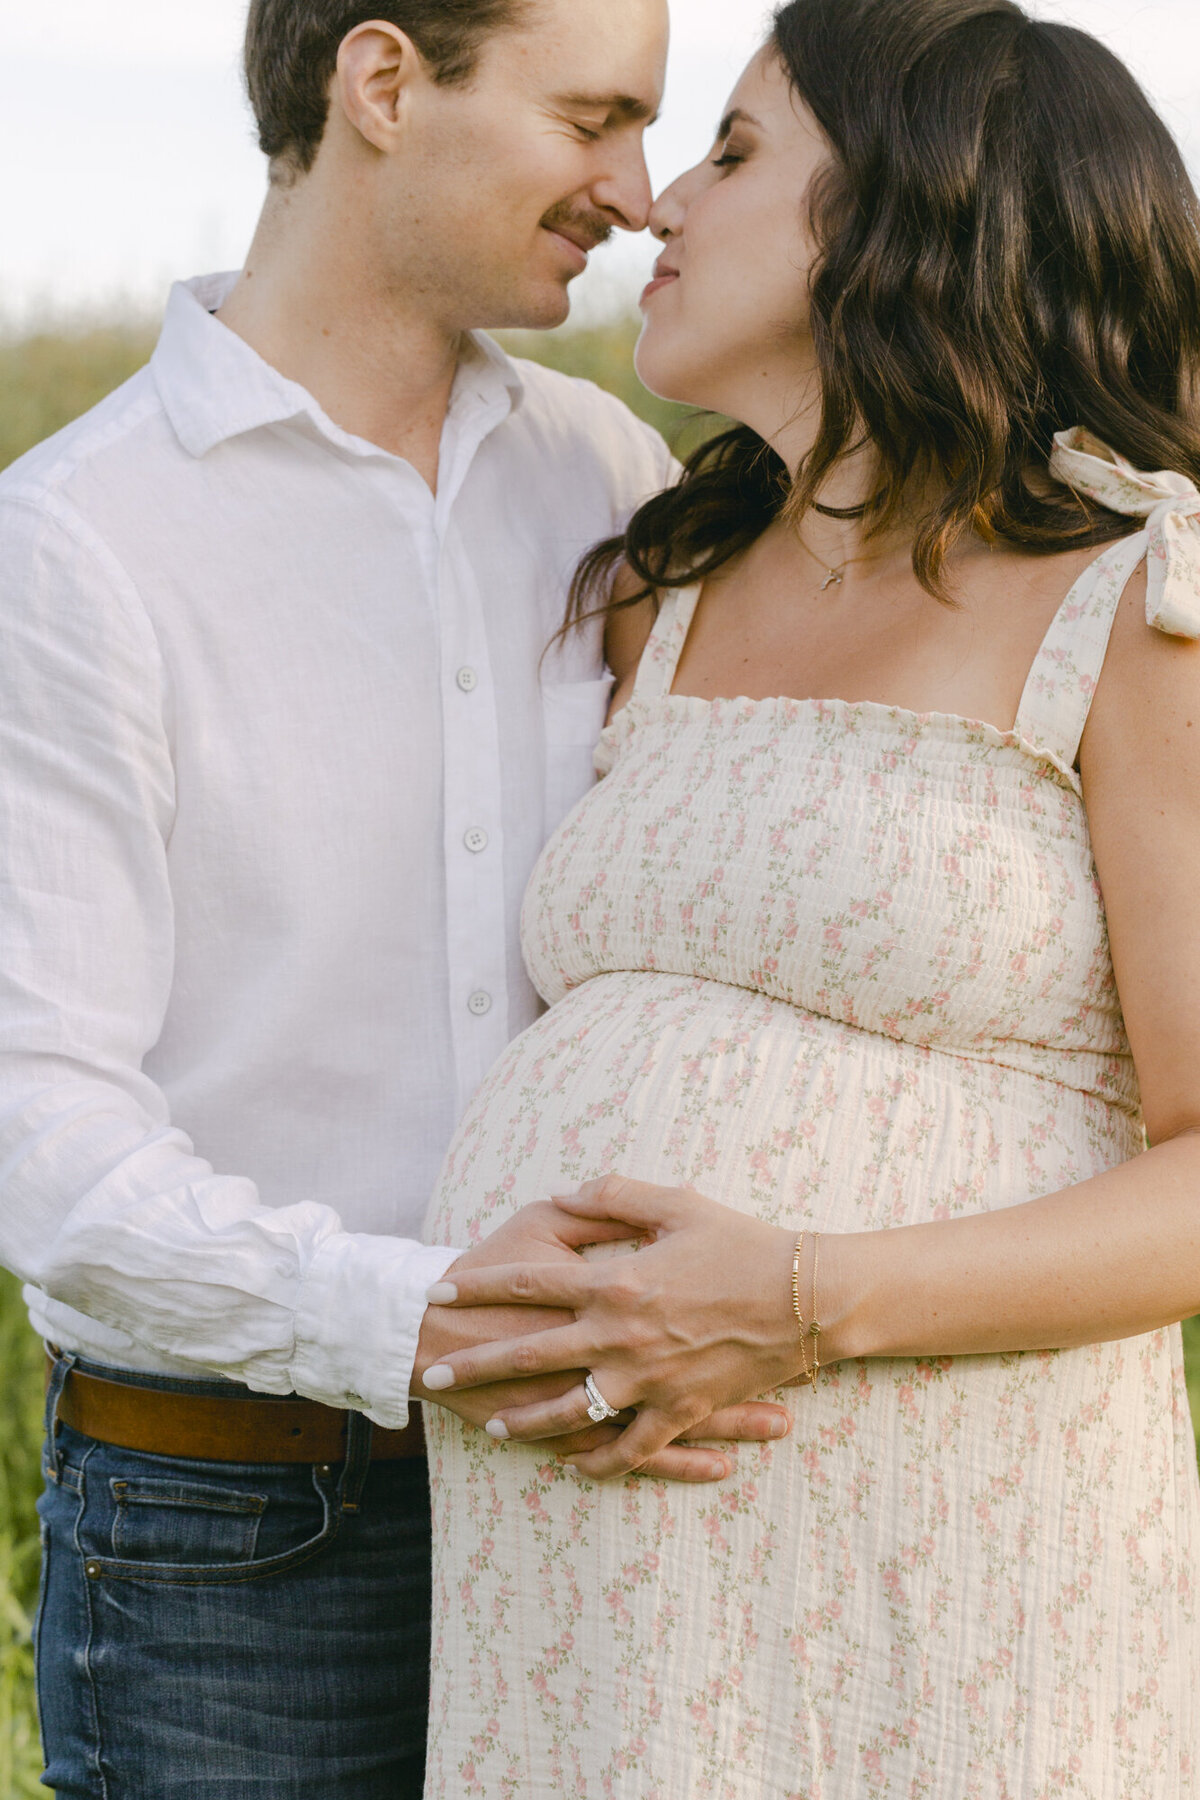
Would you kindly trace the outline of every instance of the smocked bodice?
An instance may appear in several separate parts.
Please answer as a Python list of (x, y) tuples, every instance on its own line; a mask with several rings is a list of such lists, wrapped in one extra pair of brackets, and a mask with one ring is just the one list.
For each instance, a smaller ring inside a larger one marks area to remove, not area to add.
[(640, 970), (691, 975), (750, 989), (856, 1029), (1041, 1075), (1135, 1111), (1138, 1093), (1114, 982), (1105, 918), (1075, 758), (1120, 596), (1147, 545), (1141, 533), (1106, 550), (1075, 584), (1038, 653), (1013, 731), (951, 716), (836, 700), (702, 700), (670, 692), (699, 593), (675, 592), (664, 601), (633, 697), (604, 733), (596, 758), (603, 779), (559, 830), (537, 865), (526, 900), (523, 929), (527, 966), (550, 1002), (597, 975)]

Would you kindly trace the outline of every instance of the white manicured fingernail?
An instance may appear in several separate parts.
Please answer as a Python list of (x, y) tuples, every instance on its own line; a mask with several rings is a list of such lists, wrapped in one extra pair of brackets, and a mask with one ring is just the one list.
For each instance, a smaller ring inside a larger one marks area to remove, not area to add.
[(454, 1387), (456, 1378), (454, 1370), (446, 1365), (435, 1365), (428, 1370), (424, 1378), (424, 1385), (427, 1390), (433, 1392), (439, 1392), (448, 1390)]
[(485, 1429), (488, 1436), (498, 1442), (505, 1442), (510, 1440), (510, 1432), (505, 1423), (499, 1419), (493, 1419), (487, 1423)]
[(789, 1424), (786, 1419), (780, 1418), (774, 1421), (771, 1426), (771, 1437), (778, 1440), (788, 1434)]
[(578, 1187), (569, 1187), (561, 1186), (550, 1189), (550, 1199), (555, 1200), (565, 1200), (577, 1197), (579, 1191)]
[(453, 1283), (440, 1282), (429, 1288), (426, 1297), (427, 1303), (431, 1305), (450, 1305), (456, 1303), (458, 1298), (458, 1289)]

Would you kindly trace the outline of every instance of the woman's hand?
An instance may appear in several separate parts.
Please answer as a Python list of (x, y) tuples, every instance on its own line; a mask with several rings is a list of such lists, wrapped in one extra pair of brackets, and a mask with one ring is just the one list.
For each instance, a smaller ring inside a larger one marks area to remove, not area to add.
[[(439, 1391), (428, 1388), (427, 1378), (435, 1366), (460, 1365), (463, 1354), (534, 1333), (540, 1338), (573, 1324), (573, 1313), (514, 1294), (511, 1284), (499, 1303), (473, 1304), (467, 1296), (468, 1283), (501, 1274), (514, 1275), (514, 1266), (568, 1274), (587, 1268), (575, 1252), (586, 1244), (629, 1239), (628, 1225), (599, 1223), (584, 1212), (576, 1216), (550, 1203), (528, 1206), (455, 1263), (445, 1279), (462, 1293), (457, 1307), (431, 1305), (423, 1325), (413, 1388), (421, 1387), (467, 1422), (482, 1428), (499, 1417), (516, 1419), (582, 1394), (583, 1370), (550, 1373), (534, 1378), (519, 1373), (512, 1379)], [(791, 1421), (782, 1407), (753, 1403), (722, 1408), (697, 1421), (689, 1437), (720, 1441), (721, 1449), (702, 1448), (689, 1442), (668, 1442), (644, 1461), (641, 1472), (657, 1479), (702, 1484), (727, 1477), (736, 1462), (736, 1441), (763, 1442), (786, 1435)], [(617, 1424), (593, 1425), (576, 1404), (567, 1427), (522, 1430), (522, 1440), (552, 1439), (547, 1452), (561, 1460), (605, 1450), (621, 1439), (627, 1418)]]
[(588, 1424), (581, 1372), (589, 1371), (610, 1406), (637, 1413), (627, 1427), (599, 1446), (569, 1455), (580, 1472), (601, 1480), (646, 1468), (676, 1439), (708, 1434), (723, 1409), (795, 1381), (802, 1368), (800, 1336), (790, 1297), (795, 1233), (756, 1221), (686, 1189), (666, 1189), (613, 1177), (554, 1202), (564, 1221), (587, 1222), (587, 1237), (612, 1236), (614, 1221), (629, 1234), (656, 1240), (635, 1254), (586, 1262), (576, 1257), (509, 1267), (457, 1268), (430, 1293), (433, 1306), (540, 1306), (574, 1312), (575, 1322), (452, 1355), (425, 1371), (425, 1387), (440, 1399), (501, 1382), (574, 1373), (573, 1383), (557, 1396), (522, 1406), (502, 1405), (488, 1424), (494, 1435), (527, 1441), (577, 1432)]

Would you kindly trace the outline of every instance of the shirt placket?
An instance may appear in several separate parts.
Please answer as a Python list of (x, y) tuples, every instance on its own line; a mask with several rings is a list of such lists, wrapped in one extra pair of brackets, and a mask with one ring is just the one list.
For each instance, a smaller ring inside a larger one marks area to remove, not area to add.
[(509, 981), (507, 963), (500, 745), (495, 682), (488, 649), (482, 594), (464, 547), (452, 527), (441, 549), (441, 626), (444, 759), (445, 857), (449, 993), (459, 1115), (507, 1044), (509, 1033)]
[(438, 613), (440, 629), (443, 748), (446, 935), (450, 1016), (456, 1080), (456, 1107), (459, 1117), (510, 1039), (510, 1003), (504, 868), (504, 835), (498, 697), (487, 633), (484, 594), (454, 507), (480, 442), (508, 411), (507, 399), (480, 396), (456, 407), (443, 446), (443, 475), (439, 495)]

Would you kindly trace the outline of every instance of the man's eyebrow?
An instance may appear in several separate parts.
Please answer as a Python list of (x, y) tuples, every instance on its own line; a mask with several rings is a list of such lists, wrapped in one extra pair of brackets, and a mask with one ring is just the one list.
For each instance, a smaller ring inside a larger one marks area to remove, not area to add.
[(728, 138), (736, 124), (745, 123), (760, 130), (764, 129), (758, 120), (741, 108), (733, 108), (721, 122), (716, 135), (716, 142), (722, 142)]
[(631, 96), (618, 94), (576, 92), (557, 97), (556, 104), (566, 109), (602, 113), (607, 117), (617, 115), (629, 122), (655, 124), (660, 115), (650, 103)]

